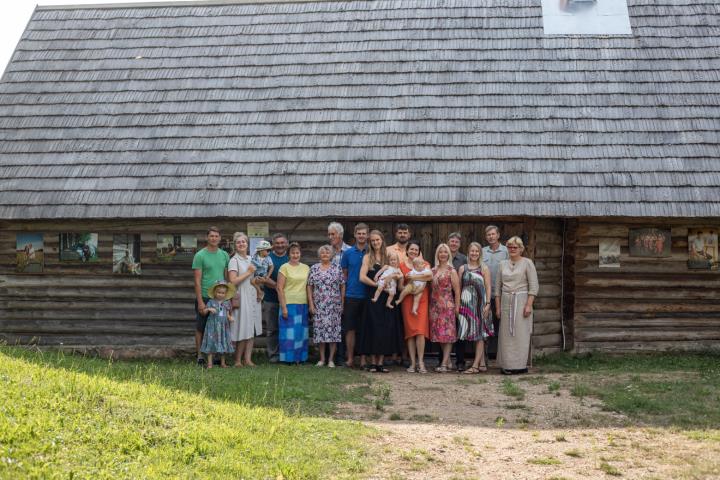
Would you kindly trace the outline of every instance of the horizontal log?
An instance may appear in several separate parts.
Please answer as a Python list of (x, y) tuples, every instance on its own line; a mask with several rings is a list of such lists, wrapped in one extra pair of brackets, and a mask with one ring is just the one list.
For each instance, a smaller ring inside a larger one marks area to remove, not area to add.
[(618, 318), (614, 316), (603, 318), (587, 318), (583, 315), (576, 314), (574, 320), (576, 329), (590, 328), (595, 329), (607, 328), (612, 329), (638, 329), (655, 328), (678, 329), (701, 328), (713, 328), (720, 329), (720, 318), (680, 318), (676, 317), (670, 318), (646, 318), (642, 317), (628, 318)]
[(676, 287), (698, 289), (716, 289), (720, 288), (720, 275), (697, 275), (689, 273), (682, 275), (667, 275), (659, 274), (652, 275), (624, 273), (615, 273), (611, 274), (609, 273), (601, 276), (595, 275), (587, 275), (581, 274), (576, 276), (575, 281), (577, 290), (584, 289), (589, 289), (595, 287), (634, 288), (653, 288)]
[(662, 341), (658, 342), (646, 341), (620, 342), (575, 342), (574, 353), (586, 353), (598, 351), (613, 353), (652, 352), (675, 351), (709, 351), (720, 352), (720, 343), (716, 340), (699, 340), (691, 341), (685, 340), (679, 341)]
[(88, 346), (107, 345), (122, 346), (145, 345), (160, 345), (164, 346), (181, 345), (187, 345), (189, 335), (185, 332), (180, 332), (176, 335), (139, 336), (137, 335), (89, 335), (69, 334), (51, 335), (53, 334), (33, 335), (19, 335), (0, 333), (0, 340), (4, 340), (8, 345), (21, 344), (60, 345), (75, 345)]
[(709, 276), (718, 275), (718, 270), (713, 271), (707, 270), (694, 270), (688, 269), (687, 260), (679, 261), (672, 259), (644, 259), (647, 261), (628, 261), (624, 262), (621, 258), (621, 268), (600, 268), (597, 261), (590, 262), (577, 260), (575, 264), (575, 271), (579, 274), (603, 274), (604, 272), (643, 273), (648, 273), (655, 274), (664, 273), (669, 275), (704, 272)]
[(560, 333), (563, 330), (559, 321), (556, 322), (545, 322), (543, 323), (533, 322), (533, 334), (538, 336), (543, 335)]
[(593, 301), (580, 299), (576, 299), (575, 304), (575, 313), (598, 312), (610, 313), (619, 312), (628, 312), (644, 314), (649, 314), (657, 312), (669, 313), (671, 312), (678, 313), (682, 312), (691, 313), (717, 312), (720, 308), (716, 302), (708, 303), (704, 303), (697, 301), (689, 303), (682, 301), (673, 303), (660, 301), (652, 302), (620, 302), (605, 300), (607, 301)]
[(0, 322), (0, 331), (7, 334), (41, 335), (50, 334), (111, 334), (128, 335), (126, 334), (151, 336), (164, 335), (178, 335), (182, 334), (193, 335), (195, 326), (194, 321), (178, 322), (179, 321), (163, 322), (134, 321), (123, 319), (108, 319), (84, 321), (80, 320), (33, 320), (13, 321), (3, 318)]
[(696, 289), (689, 285), (681, 288), (656, 287), (640, 288), (619, 288), (615, 287), (609, 288), (604, 288), (596, 287), (591, 289), (587, 288), (576, 288), (575, 295), (575, 299), (585, 299), (589, 300), (598, 299), (606, 299), (625, 300), (629, 302), (646, 299), (648, 301), (652, 299), (663, 300), (683, 300), (687, 301), (700, 300), (714, 300), (720, 307), (720, 296), (716, 290), (707, 288), (703, 289), (700, 288)]
[(715, 327), (701, 329), (697, 327), (693, 329), (637, 329), (602, 329), (580, 328), (575, 328), (575, 337), (576, 341), (601, 342), (626, 341), (644, 342), (665, 341), (672, 341), (677, 340), (681, 341), (700, 340), (720, 340), (720, 328)]
[(559, 323), (561, 318), (560, 309), (539, 309), (535, 308), (533, 313), (534, 323), (555, 322)]
[(144, 301), (131, 301), (127, 300), (123, 302), (108, 303), (101, 299), (94, 301), (89, 300), (60, 302), (54, 301), (39, 302), (32, 300), (24, 301), (20, 299), (9, 301), (0, 301), (0, 309), (5, 310), (26, 310), (30, 309), (41, 310), (61, 310), (66, 309), (89, 310), (94, 310), (101, 311), (105, 309), (116, 308), (120, 308), (130, 310), (139, 314), (152, 308), (172, 314), (176, 311), (181, 311), (194, 308), (194, 300), (192, 299), (185, 303), (157, 301), (152, 303), (151, 305)]
[(128, 308), (120, 303), (106, 308), (76, 308), (54, 309), (37, 309), (30, 306), (28, 308), (3, 311), (2, 318), (6, 320), (23, 321), (32, 319), (37, 320), (78, 320), (90, 323), (96, 320), (113, 319), (123, 322), (130, 322), (142, 319), (157, 322), (194, 321), (195, 313), (193, 304), (172, 309), (154, 309)]
[(532, 340), (533, 348), (560, 347), (562, 347), (562, 338), (561, 334), (557, 333), (550, 333), (552, 334), (534, 335), (532, 336)]
[(535, 256), (541, 258), (548, 257), (553, 258), (557, 257), (558, 258), (562, 256), (562, 246), (559, 244), (538, 244), (535, 248)]
[(61, 301), (66, 300), (95, 298), (101, 297), (103, 301), (108, 303), (130, 299), (134, 301), (172, 301), (194, 300), (194, 291), (191, 285), (181, 289), (168, 289), (136, 288), (117, 289), (105, 288), (86, 289), (66, 288), (38, 287), (29, 289), (9, 287), (0, 292), (0, 302), (20, 297), (42, 302), (46, 299)]
[(536, 227), (535, 234), (535, 240), (537, 245), (543, 244), (558, 245), (562, 245), (562, 236), (560, 231), (538, 230)]
[[(161, 290), (170, 290), (178, 288), (186, 288), (189, 283), (192, 287), (192, 273), (188, 272), (188, 278), (169, 277), (160, 282), (158, 278), (149, 278), (143, 275), (137, 277), (123, 276), (112, 276), (87, 278), (87, 276), (69, 276), (63, 280), (63, 284), (70, 284), (79, 289), (110, 288), (120, 289), (137, 287), (144, 288), (150, 288)], [(13, 287), (29, 289), (43, 287), (50, 285), (58, 286), (57, 278), (38, 276), (14, 275), (0, 275), (0, 287)]]
[(545, 347), (541, 348), (533, 348), (533, 353), (535, 358), (544, 356), (561, 352), (562, 351), (562, 347)]

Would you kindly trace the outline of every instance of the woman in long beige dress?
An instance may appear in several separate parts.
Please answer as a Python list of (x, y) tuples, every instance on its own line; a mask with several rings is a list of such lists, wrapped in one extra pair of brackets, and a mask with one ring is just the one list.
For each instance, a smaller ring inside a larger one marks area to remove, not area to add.
[(501, 262), (495, 282), (495, 289), (501, 300), (496, 306), (496, 313), (500, 320), (497, 361), (503, 374), (527, 373), (527, 364), (530, 354), (530, 346), (533, 327), (533, 304), (539, 289), (539, 285), (535, 266), (531, 260), (522, 256), (524, 249), (524, 245), (521, 239), (515, 235), (505, 243), (509, 253), (509, 259)]

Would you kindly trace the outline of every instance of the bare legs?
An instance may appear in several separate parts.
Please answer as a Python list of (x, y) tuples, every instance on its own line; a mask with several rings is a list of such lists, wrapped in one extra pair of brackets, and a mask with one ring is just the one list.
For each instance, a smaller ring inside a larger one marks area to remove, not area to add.
[(416, 335), (416, 336), (409, 338), (406, 342), (410, 360), (410, 366), (407, 371), (416, 371), (416, 358), (417, 360), (417, 371), (424, 373), (425, 371), (424, 359), (425, 343), (425, 337), (422, 335)]
[(247, 366), (255, 366), (251, 359), (252, 351), (254, 343), (254, 339), (249, 339), (236, 342), (235, 345), (234, 366), (236, 367)]
[(441, 367), (443, 366), (449, 370), (451, 366), (450, 359), (450, 355), (452, 348), (453, 343), (442, 343), (441, 346), (442, 352), (442, 356)]
[(475, 348), (475, 355), (472, 367), (480, 371), (487, 371), (487, 366), (485, 360), (485, 345), (483, 339), (475, 342), (476, 343)]

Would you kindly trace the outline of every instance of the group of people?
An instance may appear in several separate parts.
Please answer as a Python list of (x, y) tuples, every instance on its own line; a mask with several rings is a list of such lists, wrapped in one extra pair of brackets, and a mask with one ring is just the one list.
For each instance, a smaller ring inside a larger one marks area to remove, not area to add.
[[(233, 236), (234, 252), (232, 258), (220, 248), (220, 231), (213, 226), (208, 230), (207, 246), (198, 252), (193, 260), (196, 300), (196, 340), (198, 363), (212, 367), (214, 354), (220, 356), (220, 366), (226, 366), (224, 354), (234, 354), (234, 366), (253, 366), (251, 355), (255, 336), (261, 335), (263, 322), (266, 327), (266, 348), (270, 362), (302, 363), (308, 360), (309, 324), (313, 325), (313, 341), (320, 351), (317, 366), (335, 367), (339, 357), (347, 367), (359, 366), (373, 372), (388, 372), (386, 356), (401, 364), (404, 358), (409, 373), (428, 373), (424, 360), (427, 339), (440, 345), (440, 359), (434, 371), (447, 372), (455, 369), (468, 375), (487, 371), (487, 342), (497, 351), (497, 364), (506, 375), (527, 372), (533, 321), (533, 304), (539, 288), (533, 261), (523, 256), (524, 245), (520, 237), (512, 237), (502, 246), (498, 226), (488, 226), (485, 231), (487, 247), (475, 242), (468, 244), (467, 254), (461, 253), (462, 237), (460, 233), (451, 233), (446, 242), (438, 245), (431, 259), (424, 258), (419, 241), (412, 240), (409, 225), (396, 224), (394, 244), (388, 246), (382, 233), (361, 222), (354, 227), (354, 245), (343, 243), (344, 231), (342, 224), (334, 222), (328, 226), (328, 243), (317, 250), (318, 262), (311, 266), (303, 264), (301, 246), (280, 233), (273, 235), (272, 242), (262, 241), (251, 257), (248, 236), (238, 232)], [(474, 356), (470, 367), (465, 364), (465, 352), (469, 342), (473, 346)], [(453, 345), (455, 349), (455, 368), (450, 364)]]

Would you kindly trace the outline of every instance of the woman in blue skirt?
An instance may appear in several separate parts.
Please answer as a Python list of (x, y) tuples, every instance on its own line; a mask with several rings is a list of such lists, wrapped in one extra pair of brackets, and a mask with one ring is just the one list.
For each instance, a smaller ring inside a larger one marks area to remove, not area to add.
[(307, 283), (309, 271), (309, 266), (300, 262), (301, 250), (299, 243), (294, 242), (289, 245), (289, 262), (281, 266), (278, 276), (277, 285), (278, 298), (280, 302), (279, 319), (279, 339), (280, 361), (298, 364), (307, 360), (308, 354), (308, 310)]

